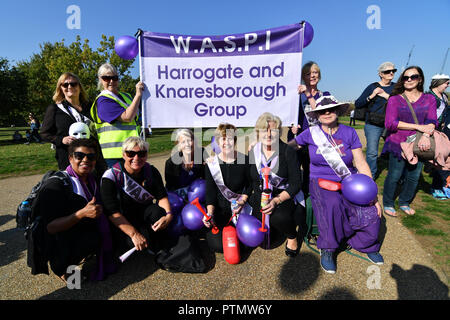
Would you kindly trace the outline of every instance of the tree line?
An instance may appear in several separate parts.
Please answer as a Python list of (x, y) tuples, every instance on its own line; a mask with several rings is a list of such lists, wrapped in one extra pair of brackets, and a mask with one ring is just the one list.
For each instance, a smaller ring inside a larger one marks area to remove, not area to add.
[(33, 55), (28, 59), (13, 65), (5, 58), (0, 57), (0, 126), (23, 126), (27, 124), (28, 114), (32, 111), (41, 121), (48, 105), (53, 103), (52, 99), (59, 76), (65, 72), (72, 72), (78, 75), (85, 89), (90, 101), (94, 101), (99, 92), (97, 88), (97, 71), (102, 64), (108, 62), (116, 67), (120, 78), (120, 90), (134, 95), (135, 85), (138, 80), (131, 77), (130, 70), (134, 60), (123, 60), (115, 53), (114, 48), (115, 41), (113, 36), (108, 37), (102, 34), (99, 48), (94, 50), (90, 47), (88, 39), (81, 40), (79, 35), (73, 43), (67, 45), (64, 40), (53, 43), (46, 42), (40, 45), (40, 52)]

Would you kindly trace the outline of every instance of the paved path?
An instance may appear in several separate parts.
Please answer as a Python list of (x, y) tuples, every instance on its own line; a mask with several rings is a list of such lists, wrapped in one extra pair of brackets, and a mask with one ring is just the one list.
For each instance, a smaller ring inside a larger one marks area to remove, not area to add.
[[(21, 232), (15, 229), (15, 213), (18, 203), (26, 197), (32, 186), (40, 180), (41, 175), (30, 176), (0, 180), (0, 299), (93, 299), (206, 300), (210, 299), (227, 300), (291, 300), (346, 299), (448, 299), (448, 281), (440, 269), (433, 264), (431, 256), (423, 250), (411, 232), (402, 225), (398, 219), (387, 217), (382, 219), (382, 226), (380, 237), (383, 242), (381, 252), (385, 259), (385, 265), (377, 266), (343, 252), (337, 256), (337, 273), (331, 276), (322, 271), (319, 262), (319, 256), (303, 244), (299, 256), (292, 259), (284, 255), (284, 242), (280, 242), (274, 249), (267, 250), (257, 247), (237, 265), (229, 265), (224, 259), (222, 254), (209, 254), (208, 256), (213, 268), (205, 274), (182, 274), (170, 273), (157, 268), (149, 255), (145, 253), (132, 255), (117, 273), (98, 283), (83, 283), (81, 290), (69, 290), (54, 276), (40, 275), (32, 276), (26, 264), (26, 243)], [(150, 157), (150, 162), (163, 172), (164, 162), (168, 155)]]

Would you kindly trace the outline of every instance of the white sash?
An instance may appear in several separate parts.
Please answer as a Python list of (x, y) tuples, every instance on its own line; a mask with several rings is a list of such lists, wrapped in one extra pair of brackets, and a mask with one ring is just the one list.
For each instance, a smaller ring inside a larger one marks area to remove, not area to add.
[[(288, 179), (280, 177), (273, 172), (273, 169), (276, 165), (278, 161), (279, 157), (278, 155), (272, 159), (270, 167), (271, 171), (270, 170), (269, 183), (269, 187), (275, 187), (279, 189), (285, 189), (288, 187), (287, 180)], [(261, 165), (264, 164), (267, 166), (267, 163), (262, 163), (264, 162), (264, 157), (261, 151), (261, 146), (262, 148), (261, 142), (258, 142), (254, 147), (253, 151), (255, 159), (255, 163), (257, 168), (258, 174), (261, 175)]]
[(74, 117), (76, 121), (77, 122), (81, 122), (85, 123), (89, 125), (90, 121), (87, 117), (79, 113), (76, 109), (71, 106), (68, 106), (68, 107), (70, 111), (69, 111), (65, 108), (63, 104), (57, 104), (57, 107), (70, 116)]
[[(283, 190), (287, 189), (289, 185), (286, 178), (279, 177), (271, 170), (269, 178), (269, 187), (273, 186), (279, 189)], [(262, 175), (261, 174), (261, 165), (263, 160), (263, 156), (261, 150), (261, 144), (259, 141), (254, 147), (253, 151), (255, 159), (255, 163), (257, 168), (258, 174)], [(298, 204), (300, 204), (305, 207), (304, 194), (301, 189), (294, 197), (294, 201)], [(275, 166), (278, 161), (278, 155), (272, 161), (270, 167), (271, 169)]]
[[(123, 172), (118, 172), (121, 176), (123, 180), (119, 184), (123, 191), (134, 200), (139, 203), (145, 204), (154, 198), (148, 191), (135, 181), (129, 176)], [(111, 168), (104, 173), (103, 177), (113, 181), (117, 183), (118, 180), (116, 174), (112, 171), (114, 170), (117, 172), (117, 169)]]
[[(225, 186), (217, 155), (215, 155), (207, 160), (207, 164), (211, 174), (218, 188), (226, 200), (227, 199), (230, 203), (234, 200), (238, 201), (241, 195), (236, 193), (232, 191), (227, 187)], [(251, 215), (252, 209), (251, 207), (247, 202), (240, 212), (245, 212)]]
[(338, 153), (328, 140), (318, 124), (309, 128), (313, 140), (319, 151), (329, 165), (336, 174), (341, 180), (352, 174)]

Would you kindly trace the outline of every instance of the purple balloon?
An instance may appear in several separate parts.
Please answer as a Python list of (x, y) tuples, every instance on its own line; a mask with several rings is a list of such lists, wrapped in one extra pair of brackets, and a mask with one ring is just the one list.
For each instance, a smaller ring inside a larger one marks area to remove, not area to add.
[(221, 153), (221, 150), (219, 146), (215, 140), (215, 136), (214, 135), (211, 139), (211, 143), (212, 151), (213, 149), (214, 153), (219, 154)]
[(344, 197), (351, 202), (360, 205), (367, 205), (375, 199), (378, 193), (377, 184), (369, 176), (362, 174), (352, 174), (344, 179), (341, 184), (341, 190)]
[(255, 217), (247, 214), (240, 214), (236, 226), (237, 236), (241, 242), (250, 247), (255, 247), (261, 244), (264, 239), (265, 233), (258, 230), (261, 226), (261, 222)]
[(206, 184), (205, 180), (201, 179), (195, 179), (188, 188), (188, 201), (191, 202), (196, 198), (198, 197), (200, 203), (204, 203), (205, 202), (206, 188)]
[(176, 214), (180, 213), (184, 205), (184, 201), (183, 200), (179, 195), (174, 192), (169, 191), (168, 193), (167, 191), (168, 196), (169, 204), (170, 202), (171, 209), (174, 214)]
[[(182, 221), (185, 227), (190, 230), (197, 230), (201, 229), (204, 225), (202, 219), (203, 219), (203, 215), (202, 213), (195, 205), (191, 204), (187, 204), (182, 210), (181, 215), (182, 217)], [(206, 213), (206, 208), (205, 211)]]
[(169, 235), (177, 237), (178, 236), (182, 234), (186, 228), (183, 223), (182, 216), (180, 215), (175, 215), (168, 228), (168, 231)]
[(118, 38), (115, 43), (115, 51), (119, 57), (126, 60), (130, 60), (134, 58), (135, 58), (138, 53), (139, 49), (138, 45), (138, 41), (135, 37), (125, 35)]
[(303, 47), (307, 47), (311, 42), (314, 36), (314, 30), (311, 24), (306, 21), (305, 22), (304, 40), (304, 42)]

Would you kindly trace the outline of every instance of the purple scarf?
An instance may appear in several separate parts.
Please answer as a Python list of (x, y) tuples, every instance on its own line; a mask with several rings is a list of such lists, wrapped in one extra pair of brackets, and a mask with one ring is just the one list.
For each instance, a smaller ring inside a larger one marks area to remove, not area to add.
[[(104, 280), (107, 274), (111, 274), (117, 272), (117, 267), (113, 260), (112, 238), (108, 220), (106, 216), (102, 213), (97, 220), (98, 229), (101, 235), (101, 245), (99, 251), (96, 256), (97, 258), (97, 265), (95, 270), (91, 273), (90, 278), (91, 280), (96, 281)], [(96, 203), (101, 203), (101, 200), (98, 186), (93, 175), (89, 173), (88, 180), (88, 184), (90, 188), (82, 181), (70, 165), (66, 168), (66, 172), (72, 177), (79, 181), (88, 202), (90, 202), (95, 195)], [(95, 190), (93, 195), (90, 190)]]

